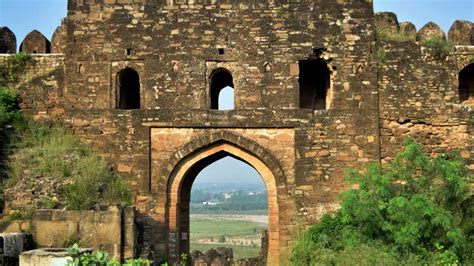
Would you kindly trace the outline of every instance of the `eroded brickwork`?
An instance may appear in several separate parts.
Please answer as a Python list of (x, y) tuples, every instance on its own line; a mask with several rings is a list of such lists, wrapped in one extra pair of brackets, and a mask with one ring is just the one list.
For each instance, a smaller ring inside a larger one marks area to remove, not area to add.
[[(22, 108), (38, 119), (59, 120), (112, 163), (121, 176), (128, 180), (136, 195), (137, 217), (137, 254), (153, 254), (157, 260), (177, 257), (175, 246), (184, 241), (181, 226), (189, 217), (179, 217), (178, 213), (186, 213), (177, 203), (186, 199), (194, 171), (225, 153), (244, 160), (257, 168), (275, 197), (268, 214), (278, 228), (269, 234), (269, 251), (275, 261), (285, 255), (299, 230), (309, 227), (326, 213), (339, 208), (335, 196), (346, 187), (342, 171), (348, 167), (358, 167), (369, 162), (388, 162), (402, 146), (404, 137), (411, 135), (432, 155), (457, 150), (473, 170), (472, 103), (460, 100), (459, 73), (472, 62), (474, 51), (461, 36), (466, 24), (454, 26), (453, 35), (462, 43), (444, 60), (435, 59), (427, 49), (414, 42), (416, 30), (412, 23), (399, 24), (393, 14), (374, 17), (371, 1), (240, 1), (236, 2), (119, 0), (80, 1), (70, 0), (68, 16), (53, 38), (53, 52), (63, 51), (60, 55), (36, 56), (38, 63), (17, 86), (22, 99)], [(329, 79), (323, 108), (309, 109), (300, 108), (301, 67), (304, 60), (316, 60), (327, 68)], [(235, 109), (227, 111), (211, 110), (211, 74), (222, 68), (232, 75), (232, 84), (235, 90)], [(393, 33), (403, 32), (412, 42), (376, 42), (375, 23)], [(138, 83), (139, 104), (128, 110), (120, 102), (124, 85)], [(445, 34), (428, 26), (417, 34), (422, 38)], [(128, 84), (120, 74), (125, 70), (140, 77)], [(190, 170), (190, 179), (179, 171)], [(184, 185), (176, 185), (175, 178), (180, 178)]]

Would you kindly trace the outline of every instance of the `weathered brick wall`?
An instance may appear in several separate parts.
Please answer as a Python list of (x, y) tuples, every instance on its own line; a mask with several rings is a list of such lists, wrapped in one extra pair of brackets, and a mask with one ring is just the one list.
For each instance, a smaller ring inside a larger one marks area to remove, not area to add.
[(70, 248), (64, 246), (65, 243), (76, 240), (80, 240), (81, 247), (92, 248), (95, 250), (101, 250), (106, 251), (117, 260), (124, 258), (133, 258), (135, 249), (135, 227), (134, 223), (135, 215), (135, 210), (131, 207), (127, 207), (119, 208), (111, 205), (107, 210), (99, 211), (75, 211), (53, 210), (40, 210), (35, 212), (32, 220), (2, 222), (0, 228), (3, 233), (12, 233), (24, 231), (28, 232), (32, 234), (35, 242), (39, 248)]
[[(332, 58), (337, 69), (337, 78), (334, 83), (334, 107), (342, 106), (345, 99), (352, 96), (352, 91), (342, 89), (342, 82), (351, 82), (348, 72), (352, 73), (357, 68), (368, 68), (372, 28), (371, 18), (372, 12), (371, 3), (330, 3), (322, 1), (304, 3), (270, 4), (263, 1), (241, 1), (233, 4), (187, 4), (165, 5), (122, 4), (86, 5), (75, 8), (70, 7), (67, 22), (68, 33), (67, 40), (67, 97), (75, 107), (100, 108), (115, 108), (115, 81), (117, 72), (128, 65), (139, 72), (141, 79), (142, 105), (144, 109), (209, 109), (209, 76), (212, 70), (220, 66), (228, 68), (234, 76), (237, 108), (261, 108), (282, 109), (298, 107), (298, 70), (291, 72), (289, 68), (311, 55), (315, 46), (328, 48), (327, 58)], [(355, 106), (371, 93), (369, 93), (354, 101)], [(271, 64), (271, 71), (265, 72), (265, 63)], [(218, 55), (218, 48), (224, 48), (224, 55)], [(126, 49), (132, 49), (131, 55), (126, 55)]]
[[(24, 74), (20, 76), (18, 82), (0, 84), (17, 90), (20, 96), (20, 106), (23, 111), (33, 116), (37, 119), (42, 118), (47, 118), (61, 116), (64, 112), (62, 105), (62, 97), (64, 86), (64, 55), (32, 55), (34, 63), (28, 66)], [(0, 54), (0, 68), (7, 67), (7, 63), (8, 59), (11, 55)]]
[[(457, 148), (473, 169), (472, 107), (459, 103), (457, 74), (468, 63), (473, 54), (472, 47), (459, 47), (443, 62), (435, 61), (424, 48), (410, 42), (384, 43), (385, 63), (377, 66), (372, 3), (368, 1), (272, 1), (247, 1), (211, 3), (207, 1), (96, 0), (80, 1), (69, 0), (68, 16), (65, 20), (64, 55), (35, 56), (40, 62), (19, 85), (23, 108), (38, 118), (53, 119), (60, 117), (61, 121), (112, 163), (117, 171), (128, 180), (136, 195), (140, 248), (149, 249), (159, 256), (167, 257), (169, 216), (167, 202), (172, 171), (184, 158), (180, 151), (194, 152), (208, 142), (202, 139), (226, 136), (238, 146), (253, 152), (278, 173), (279, 247), (282, 255), (287, 251), (298, 230), (309, 227), (325, 213), (339, 208), (335, 197), (344, 187), (343, 170), (348, 167), (358, 167), (367, 162), (389, 161), (402, 146), (404, 136), (411, 135), (433, 155)], [(312, 56), (314, 48), (326, 48), (321, 56), (329, 64), (331, 80), (327, 110), (299, 109), (299, 61)], [(236, 109), (229, 111), (210, 110), (209, 76), (213, 70), (222, 66), (231, 71), (234, 79)], [(116, 110), (117, 72), (129, 66), (140, 74), (141, 110)]]
[[(239, 132), (249, 127), (263, 132), (280, 131), (287, 128), (294, 131), (293, 150), (282, 159), (282, 152), (271, 151), (282, 165), (286, 165), (286, 189), (281, 196), (288, 199), (284, 202), (297, 212), (293, 215), (283, 215), (285, 227), (281, 230), (282, 248), (287, 248), (298, 226), (309, 226), (327, 211), (336, 209), (335, 196), (343, 186), (342, 169), (365, 162), (378, 160), (378, 114), (375, 64), (371, 53), (373, 45), (372, 3), (368, 2), (349, 3), (320, 1), (297, 3), (271, 3), (264, 1), (240, 1), (236, 3), (162, 3), (136, 3), (107, 1), (80, 5), (70, 4), (66, 28), (66, 87), (64, 97), (67, 107), (91, 110), (68, 111), (78, 123), (78, 117), (84, 121), (83, 128), (76, 130), (116, 162), (119, 171), (130, 172), (130, 180), (141, 180), (144, 189), (137, 201), (146, 220), (157, 225), (165, 223), (154, 211), (163, 212), (167, 180), (156, 180), (156, 174), (167, 153), (153, 147), (148, 151), (147, 127), (158, 134), (164, 134), (176, 127), (187, 128), (203, 135), (218, 131)], [(330, 110), (315, 111), (299, 109), (298, 61), (309, 57), (315, 48), (327, 48), (323, 55), (331, 67)], [(114, 111), (116, 104), (116, 74), (125, 67), (131, 67), (140, 74), (142, 109), (158, 109), (154, 111)], [(210, 111), (209, 76), (217, 67), (225, 67), (232, 72), (234, 81), (236, 110), (226, 112)], [(167, 234), (148, 225), (146, 235), (151, 237), (155, 251), (162, 253), (166, 245), (159, 238)], [(111, 135), (102, 135), (104, 123), (120, 129)], [(176, 147), (176, 136), (158, 145)], [(114, 122), (122, 114), (128, 121)], [(255, 140), (260, 143), (268, 138), (261, 136)], [(97, 115), (97, 120), (91, 119), (91, 113)], [(178, 128), (171, 135), (180, 135)], [(224, 54), (219, 54), (218, 49), (224, 49)], [(144, 122), (144, 127), (139, 127), (139, 121)], [(193, 141), (192, 134), (185, 138)], [(146, 163), (148, 153), (152, 158)], [(150, 188), (150, 197), (145, 190)]]
[(474, 54), (473, 46), (457, 46), (446, 60), (437, 60), (433, 58), (429, 50), (410, 42), (391, 42), (382, 44), (385, 51), (386, 63), (379, 65), (378, 80), (380, 96), (381, 149), (383, 162), (389, 160), (401, 149), (405, 137), (410, 136), (423, 145), (426, 151), (432, 155), (436, 155), (448, 151), (457, 150), (468, 163), (470, 168), (474, 170), (474, 157), (473, 110), (472, 105), (460, 104), (458, 88), (458, 76), (460, 71), (469, 64), (470, 59)]

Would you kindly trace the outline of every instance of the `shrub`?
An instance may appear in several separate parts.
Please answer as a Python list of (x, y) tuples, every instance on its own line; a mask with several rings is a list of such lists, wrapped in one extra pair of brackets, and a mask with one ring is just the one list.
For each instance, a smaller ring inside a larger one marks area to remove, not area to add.
[(441, 61), (441, 60), (445, 60), (448, 55), (452, 52), (454, 46), (449, 42), (437, 37), (434, 37), (434, 38), (426, 40), (422, 42), (422, 46), (429, 48), (431, 53), (434, 58)]
[[(70, 209), (77, 210), (90, 209), (97, 203), (114, 204), (130, 204), (132, 200), (132, 195), (128, 187), (99, 156), (94, 154), (89, 146), (83, 145), (77, 137), (67, 133), (59, 126), (49, 127), (43, 126), (37, 127), (28, 126), (18, 134), (21, 141), (17, 146), (18, 150), (10, 163), (10, 175), (9, 186), (14, 186), (20, 180), (24, 183), (39, 177), (62, 181), (62, 186), (56, 191), (62, 198), (58, 201), (63, 203)], [(42, 202), (40, 207), (51, 207), (54, 202), (45, 198)], [(30, 186), (35, 186), (34, 181)]]
[[(391, 264), (392, 258), (407, 263), (418, 261), (424, 264), (465, 262), (472, 263), (471, 251), (474, 247), (473, 240), (474, 227), (473, 206), (470, 201), (468, 183), (472, 180), (462, 160), (455, 156), (441, 155), (431, 160), (413, 140), (407, 140), (405, 148), (392, 163), (383, 166), (376, 164), (368, 165), (363, 173), (352, 169), (347, 172), (346, 178), (349, 183), (359, 187), (339, 194), (341, 209), (333, 215), (327, 215), (299, 239), (292, 251), (291, 261), (296, 264), (303, 263), (308, 265), (322, 259), (335, 260), (343, 259), (347, 254), (358, 254), (357, 249), (364, 245), (379, 257), (385, 256), (387, 261), (381, 264)], [(358, 258), (369, 263), (368, 258)]]
[(4, 87), (0, 87), (0, 128), (4, 127), (4, 126), (13, 122), (14, 120), (19, 118), (20, 116), (16, 93), (9, 89)]
[(414, 41), (413, 38), (411, 38), (408, 36), (404, 34), (398, 33), (388, 30), (382, 30), (376, 29), (375, 34), (376, 32), (376, 40), (381, 41), (392, 41), (401, 42), (410, 41)]
[(98, 251), (94, 253), (87, 253), (81, 254), (80, 249), (78, 244), (74, 244), (69, 250), (69, 253), (72, 259), (67, 260), (66, 265), (69, 266), (118, 266), (122, 265), (127, 266), (147, 266), (151, 265), (151, 261), (146, 259), (131, 259), (127, 260), (123, 265), (119, 263), (109, 256), (108, 252)]
[(31, 54), (21, 52), (12, 55), (8, 57), (7, 62), (7, 67), (2, 71), (2, 75), (4, 79), (10, 82), (15, 82), (19, 80), (20, 76), (24, 73), (25, 73), (26, 69), (29, 65), (34, 65), (35, 61)]

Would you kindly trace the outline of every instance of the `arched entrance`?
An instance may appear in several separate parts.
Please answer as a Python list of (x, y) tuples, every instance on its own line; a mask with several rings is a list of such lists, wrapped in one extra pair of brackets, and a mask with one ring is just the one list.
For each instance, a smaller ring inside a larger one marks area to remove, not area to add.
[(248, 164), (257, 170), (264, 182), (267, 190), (268, 198), (268, 220), (269, 218), (268, 230), (269, 234), (268, 239), (268, 252), (267, 257), (270, 264), (279, 261), (279, 211), (277, 197), (277, 184), (275, 176), (270, 168), (259, 158), (254, 154), (247, 150), (227, 141), (218, 141), (213, 144), (205, 147), (194, 152), (182, 159), (176, 166), (172, 173), (168, 183), (167, 204), (167, 223), (169, 235), (168, 246), (171, 261), (176, 260), (181, 254), (189, 252), (189, 207), (191, 188), (194, 181), (199, 172), (206, 167), (214, 162), (227, 156), (231, 156)]

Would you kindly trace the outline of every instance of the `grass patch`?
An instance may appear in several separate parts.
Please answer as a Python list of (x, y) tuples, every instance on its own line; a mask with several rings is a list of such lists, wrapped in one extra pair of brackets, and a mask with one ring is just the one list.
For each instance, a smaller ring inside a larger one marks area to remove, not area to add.
[(411, 37), (401, 33), (397, 33), (392, 31), (386, 30), (382, 30), (376, 29), (376, 40), (381, 41), (393, 41), (397, 42), (416, 41)]
[(220, 236), (224, 235), (225, 237), (232, 236), (245, 236), (258, 234), (266, 228), (261, 226), (257, 223), (252, 221), (238, 220), (217, 219), (195, 218), (191, 218), (190, 222), (190, 226), (191, 238), (197, 239), (199, 238), (212, 237), (217, 239)]
[(232, 248), (233, 250), (234, 261), (236, 261), (240, 259), (247, 258), (255, 257), (259, 254), (260, 248), (257, 246), (250, 246), (234, 245), (222, 243), (216, 244), (209, 244), (195, 243), (191, 242), (190, 245), (191, 250), (198, 250), (202, 252), (204, 252), (212, 248), (215, 249), (219, 247), (221, 247)]
[(430, 52), (434, 58), (440, 61), (445, 60), (449, 54), (453, 51), (454, 47), (450, 42), (437, 37), (430, 39), (422, 42), (422, 46), (424, 46), (428, 48), (430, 48)]
[[(77, 137), (64, 131), (61, 126), (40, 125), (25, 117), (20, 113), (17, 101), (17, 95), (12, 91), (5, 88), (0, 88), (0, 176), (1, 186), (0, 195), (2, 200), (8, 200), (12, 219), (26, 218), (30, 212), (36, 208), (51, 208), (64, 207), (75, 210), (91, 209), (95, 204), (130, 204), (132, 200), (132, 194), (126, 183), (119, 178), (108, 164), (97, 155), (93, 153), (90, 146), (82, 144)], [(21, 198), (16, 198), (19, 191), (23, 192)], [(28, 206), (27, 211), (24, 205)]]
[(385, 50), (384, 47), (381, 46), (377, 48), (376, 54), (377, 60), (379, 65), (385, 65), (387, 61), (386, 56)]
[(17, 150), (9, 163), (10, 171), (10, 178), (7, 182), (7, 187), (14, 187), (19, 181), (30, 185), (33, 190), (37, 184), (33, 181), (38, 177), (60, 181), (63, 185), (58, 188), (59, 200), (51, 197), (42, 197), (38, 207), (51, 208), (57, 205), (58, 201), (70, 209), (77, 210), (91, 209), (97, 203), (112, 204), (130, 204), (132, 200), (132, 195), (126, 183), (114, 173), (109, 165), (97, 155), (93, 153), (90, 147), (81, 143), (77, 137), (67, 133), (61, 128), (57, 126), (51, 127), (42, 126), (36, 127), (30, 123), (19, 134), (20, 141), (17, 145)]

